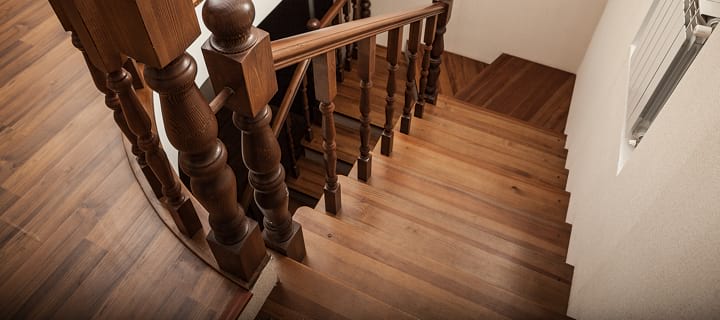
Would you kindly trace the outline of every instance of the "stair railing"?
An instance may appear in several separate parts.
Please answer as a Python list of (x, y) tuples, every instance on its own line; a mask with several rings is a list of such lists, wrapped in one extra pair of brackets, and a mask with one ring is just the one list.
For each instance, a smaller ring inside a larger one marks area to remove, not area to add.
[[(96, 85), (106, 96), (106, 105), (113, 110), (115, 121), (130, 142), (138, 162), (150, 169), (145, 174), (173, 216), (178, 228), (189, 238), (202, 229), (196, 210), (171, 167), (155, 133), (152, 114), (137, 94), (136, 88), (146, 83), (160, 95), (160, 108), (169, 140), (179, 152), (180, 168), (189, 176), (192, 194), (207, 211), (210, 228), (206, 241), (220, 267), (245, 282), (247, 288), (251, 287), (268, 259), (267, 247), (297, 260), (305, 258), (305, 247), (301, 226), (293, 220), (288, 209), (289, 195), (280, 161), (281, 151), (271, 124), (272, 112), (268, 103), (278, 89), (274, 70), (310, 60), (313, 65), (316, 92), (323, 115), (323, 145), (326, 170), (325, 200), (328, 211), (337, 212), (341, 209), (340, 192), (336, 170), (337, 160), (333, 111), (336, 92), (336, 49), (358, 43), (359, 72), (364, 80), (361, 107), (367, 120), (374, 65), (375, 36), (383, 32), (391, 31), (389, 66), (394, 77), (402, 39), (400, 29), (407, 25), (411, 26), (411, 39), (419, 39), (422, 21), (426, 22), (426, 48), (421, 81), (432, 83), (431, 60), (438, 61), (442, 50), (430, 50), (433, 42), (442, 41), (434, 31), (443, 29), (450, 12), (452, 0), (434, 0), (432, 5), (403, 13), (363, 19), (272, 42), (266, 32), (252, 26), (255, 8), (251, 0), (206, 0), (203, 9), (203, 18), (212, 35), (203, 45), (203, 53), (217, 97), (212, 101), (205, 100), (195, 82), (197, 68), (194, 58), (184, 51), (201, 33), (192, 1), (156, 0), (103, 1), (99, 0), (49, 0), (63, 26), (73, 34), (73, 42), (83, 53)], [(235, 172), (228, 166), (226, 146), (218, 139), (218, 126), (214, 114), (222, 107), (233, 110), (233, 123), (242, 133), (242, 158), (249, 171), (248, 180), (254, 191), (254, 200), (263, 214), (263, 233), (253, 220), (247, 218), (237, 199)], [(366, 164), (366, 179), (370, 173), (369, 130), (363, 130), (360, 157)], [(391, 109), (395, 89), (388, 86), (387, 106)], [(361, 16), (369, 14), (369, 1), (361, 0)], [(421, 88), (408, 86), (412, 97), (418, 97)], [(145, 65), (145, 74), (135, 71), (134, 62)], [(410, 114), (406, 102), (402, 116)]]
[[(396, 73), (402, 40), (402, 28), (410, 24), (409, 63), (405, 94), (406, 98), (402, 116), (401, 132), (409, 134), (411, 125), (411, 113), (414, 99), (415, 116), (421, 117), (427, 96), (420, 100), (421, 93), (428, 91), (428, 83), (436, 85), (440, 64), (433, 64), (440, 61), (444, 45), (433, 47), (434, 42), (443, 43), (443, 34), (437, 34), (435, 30), (444, 30), (450, 16), (452, 0), (434, 0), (432, 5), (402, 13), (368, 18), (322, 29), (312, 32), (271, 42), (276, 70), (305, 61), (309, 58), (318, 58), (327, 53), (354, 43), (358, 43), (358, 58), (361, 92), (359, 107), (361, 117), (360, 138), (361, 142), (358, 160), (358, 179), (365, 181), (371, 179), (372, 155), (370, 151), (370, 104), (372, 84), (375, 68), (375, 57), (376, 35), (389, 31), (388, 56), (389, 76), (385, 112), (386, 118), (383, 134), (381, 150), (384, 155), (392, 154), (394, 103), (396, 87)], [(336, 160), (334, 135), (335, 127), (325, 128), (333, 125), (333, 121), (323, 121), (324, 140), (325, 158), (327, 171), (325, 191), (326, 207), (330, 213), (339, 207), (328, 188), (332, 189), (337, 179), (334, 169)], [(415, 83), (417, 54), (422, 28), (423, 19), (425, 23), (425, 53), (423, 58), (419, 88)], [(325, 106), (324, 120), (332, 118), (332, 108), (321, 102), (321, 107)], [(369, 12), (369, 3), (360, 1), (361, 15)], [(334, 99), (335, 92), (320, 93)], [(314, 79), (318, 82), (325, 83), (325, 79)]]

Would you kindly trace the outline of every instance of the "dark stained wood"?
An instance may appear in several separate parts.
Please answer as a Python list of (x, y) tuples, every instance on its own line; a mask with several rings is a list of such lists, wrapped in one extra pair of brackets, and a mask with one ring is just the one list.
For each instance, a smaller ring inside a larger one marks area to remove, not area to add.
[(359, 0), (360, 4), (360, 18), (367, 18), (371, 16), (371, 1), (369, 0)]
[(215, 116), (194, 82), (197, 70), (194, 59), (187, 54), (183, 54), (172, 63), (163, 69), (148, 67), (145, 73), (148, 84), (159, 93), (164, 121), (169, 140), (179, 151), (181, 169), (190, 177), (193, 194), (210, 213), (209, 219), (212, 230), (207, 237), (208, 241), (218, 262), (222, 268), (249, 282), (258, 274), (258, 268), (266, 257), (257, 225), (248, 219), (236, 201), (237, 187), (233, 171), (227, 164), (227, 153), (224, 145), (217, 137), (218, 130)]
[(312, 129), (313, 124), (311, 118), (311, 113), (309, 100), (308, 95), (308, 80), (306, 74), (302, 81), (301, 98), (304, 114), (305, 123), (307, 130), (304, 137), (305, 141), (312, 141), (314, 137)]
[(325, 170), (325, 180), (324, 191), (325, 205), (329, 213), (338, 213), (342, 207), (341, 196), (341, 186), (338, 182), (337, 167), (337, 146), (335, 138), (336, 132), (334, 114), (335, 105), (334, 100), (337, 93), (337, 86), (335, 78), (336, 57), (334, 53), (330, 52), (320, 56), (313, 58), (313, 72), (316, 98), (321, 102), (319, 108), (323, 116), (322, 122), (323, 150)]
[[(433, 49), (433, 42), (435, 38), (436, 27), (438, 18), (434, 16), (428, 18), (425, 23), (424, 40), (424, 52), (421, 67), (421, 74), (419, 82), (418, 91), (419, 95), (424, 95), (427, 89), (428, 84), (429, 70), (431, 62), (431, 53)], [(414, 114), (415, 117), (422, 118), (423, 116), (426, 99), (418, 97), (415, 107)]]
[(123, 113), (130, 129), (137, 138), (137, 144), (145, 154), (149, 166), (162, 185), (163, 202), (171, 213), (176, 225), (182, 234), (188, 237), (193, 237), (202, 227), (195, 209), (188, 196), (181, 187), (180, 181), (170, 164), (167, 156), (160, 143), (159, 137), (153, 130), (152, 120), (148, 115), (145, 108), (141, 103), (133, 87), (133, 78), (124, 68), (118, 71), (112, 72), (108, 75), (107, 86), (118, 95), (121, 102)]
[(412, 108), (415, 102), (419, 97), (417, 84), (416, 80), (417, 76), (417, 66), (416, 64), (420, 41), (422, 24), (422, 20), (414, 23), (410, 27), (409, 38), (407, 46), (408, 67), (406, 73), (406, 85), (403, 110), (401, 120), (401, 126), (400, 131), (405, 134), (409, 134), (410, 132), (412, 116), (411, 115)]
[(372, 156), (369, 145), (370, 141), (370, 106), (371, 102), (370, 91), (373, 86), (372, 80), (375, 70), (375, 62), (376, 56), (375, 51), (376, 45), (375, 36), (359, 41), (359, 64), (358, 71), (360, 79), (360, 84), (361, 94), (359, 102), (360, 122), (360, 154), (358, 158), (358, 179), (366, 181), (372, 176)]
[(534, 126), (556, 132), (561, 134), (564, 130), (573, 90), (575, 75), (506, 54), (503, 54), (474, 78), (462, 89), (456, 94), (457, 98), (475, 105), (525, 121)]
[(402, 50), (403, 28), (398, 28), (389, 32), (388, 36), (387, 47), (388, 77), (386, 89), (387, 93), (385, 111), (385, 122), (381, 145), (381, 152), (383, 155), (390, 156), (392, 152), (394, 136), (395, 93), (397, 89), (397, 72), (399, 69), (399, 61)]
[(111, 113), (104, 107), (104, 95), (97, 91), (81, 54), (71, 45), (70, 36), (64, 33), (46, 0), (11, 1), (0, 2), (3, 59), (0, 63), (0, 77), (13, 85), (0, 85), (0, 201), (0, 318), (102, 319), (115, 318), (217, 318), (234, 294), (242, 290), (195, 256), (158, 219), (132, 173), (122, 145), (122, 136)]
[(444, 35), (447, 30), (447, 24), (450, 18), (453, 2), (453, 0), (433, 0), (434, 3), (443, 3), (446, 7), (445, 12), (438, 16), (434, 41), (430, 57), (430, 63), (428, 79), (426, 89), (424, 92), (424, 99), (431, 104), (435, 104), (439, 90), (438, 83), (441, 70), (440, 68), (445, 47), (444, 42)]
[(203, 46), (203, 52), (214, 88), (230, 87), (237, 93), (228, 102), (226, 107), (233, 111), (233, 121), (242, 132), (242, 148), (243, 160), (249, 171), (249, 181), (254, 190), (255, 201), (263, 215), (263, 236), (266, 246), (301, 262), (305, 255), (305, 246), (300, 225), (293, 222), (288, 208), (289, 202), (289, 194), (285, 181), (285, 172), (281, 165), (281, 152), (280, 147), (270, 125), (272, 113), (268, 103), (277, 91), (277, 84), (273, 67), (268, 33), (252, 26), (255, 13), (253, 1), (206, 0), (203, 10), (204, 21), (213, 35)]

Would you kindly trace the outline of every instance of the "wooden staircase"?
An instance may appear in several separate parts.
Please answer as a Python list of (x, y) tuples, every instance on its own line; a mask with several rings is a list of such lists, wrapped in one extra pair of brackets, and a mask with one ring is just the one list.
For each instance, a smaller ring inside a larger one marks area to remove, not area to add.
[[(367, 183), (356, 180), (356, 167), (346, 176), (341, 176), (343, 208), (336, 216), (326, 214), (322, 199), (314, 209), (306, 207), (298, 209), (294, 217), (304, 228), (308, 254), (302, 264), (290, 259), (279, 259), (279, 283), (261, 313), (261, 318), (431, 318), (496, 318), (551, 319), (565, 318), (573, 269), (565, 263), (571, 228), (564, 220), (570, 195), (564, 190), (566, 180), (564, 134), (441, 93), (436, 106), (426, 106), (424, 119), (414, 118), (410, 135), (401, 134), (396, 127), (394, 152), (390, 157), (381, 156), (379, 144), (374, 151), (373, 176)], [(358, 148), (357, 129), (338, 127), (338, 156), (345, 161), (353, 161)], [(560, 92), (524, 106), (531, 109), (554, 104)], [(357, 91), (356, 83), (347, 78), (338, 91)], [(491, 64), (476, 77), (491, 75), (496, 68)], [(320, 164), (317, 194), (322, 195), (322, 168)], [(373, 110), (379, 122), (384, 114), (376, 105)], [(375, 88), (383, 89), (382, 77), (377, 77)], [(337, 100), (339, 113), (343, 110), (340, 93)], [(379, 91), (372, 99), (385, 102)], [(319, 144), (315, 141), (305, 145), (312, 150)], [(498, 62), (505, 64), (508, 59), (504, 54)], [(468, 86), (479, 85), (474, 79)], [(462, 88), (459, 93), (472, 91)]]

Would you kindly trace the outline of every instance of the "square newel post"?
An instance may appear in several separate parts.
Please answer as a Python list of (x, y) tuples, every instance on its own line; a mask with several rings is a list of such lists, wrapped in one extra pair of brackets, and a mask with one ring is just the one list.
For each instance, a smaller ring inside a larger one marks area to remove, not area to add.
[[(196, 61), (184, 51), (201, 33), (192, 3), (188, 1), (162, 0), (132, 0), (116, 1), (74, 0), (78, 5), (95, 39), (111, 39), (110, 43), (118, 51), (133, 57), (146, 65), (145, 74), (148, 85), (160, 94), (162, 113), (169, 140), (180, 152), (180, 167), (190, 178), (192, 192), (209, 214), (210, 231), (206, 238), (210, 248), (220, 267), (245, 282), (245, 287), (250, 290), (269, 258), (264, 246), (258, 224), (246, 217), (236, 200), (236, 182), (234, 173), (227, 163), (227, 150), (217, 137), (218, 129), (216, 120), (213, 112), (195, 84), (197, 70)], [(157, 149), (157, 137), (149, 130), (147, 119), (141, 115), (138, 100), (132, 96), (129, 73), (120, 70), (109, 72), (108, 85), (119, 95), (131, 129), (139, 138), (138, 143), (148, 154), (148, 159), (157, 162), (167, 162), (162, 158), (149, 155)], [(156, 172), (159, 177), (167, 177), (169, 184), (163, 186), (171, 199), (181, 188), (173, 171), (167, 166)]]
[(255, 14), (254, 3), (250, 0), (206, 0), (203, 9), (203, 20), (213, 35), (203, 46), (203, 52), (213, 86), (217, 92), (227, 87), (233, 89), (235, 93), (224, 105), (234, 112), (233, 117), (234, 123), (242, 132), (243, 159), (249, 171), (249, 182), (254, 189), (255, 200), (264, 216), (264, 229), (263, 234), (266, 246), (296, 260), (302, 260), (305, 255), (305, 247), (301, 225), (293, 221), (288, 208), (289, 194), (285, 181), (285, 173), (280, 163), (281, 157), (281, 150), (270, 125), (272, 114), (268, 103), (277, 91), (277, 87), (269, 34), (252, 26)]

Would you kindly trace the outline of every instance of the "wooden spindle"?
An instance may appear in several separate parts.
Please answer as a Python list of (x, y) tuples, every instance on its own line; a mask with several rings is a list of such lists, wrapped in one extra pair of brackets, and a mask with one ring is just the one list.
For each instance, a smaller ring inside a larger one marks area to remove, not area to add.
[(437, 20), (437, 24), (433, 46), (430, 58), (429, 74), (426, 88), (424, 91), (424, 101), (435, 105), (439, 90), (438, 85), (438, 81), (441, 71), (442, 55), (444, 52), (444, 35), (446, 31), (452, 7), (452, 0), (433, 0), (433, 2), (441, 2), (445, 4), (447, 9), (444, 13), (439, 16)]
[(206, 0), (203, 9), (203, 18), (212, 35), (202, 48), (212, 83), (216, 90), (226, 87), (231, 88), (237, 93), (227, 101), (226, 107), (233, 111), (233, 122), (242, 132), (243, 159), (249, 171), (249, 183), (254, 189), (255, 201), (264, 216), (264, 227), (263, 236), (267, 246), (298, 261), (305, 257), (305, 247), (301, 226), (292, 220), (288, 207), (289, 203), (289, 194), (285, 181), (285, 172), (281, 165), (281, 150), (270, 125), (272, 113), (268, 103), (277, 91), (277, 83), (274, 70), (269, 34), (252, 26), (255, 14), (254, 5), (251, 0)]
[(371, 16), (371, 1), (369, 0), (360, 0), (360, 4), (361, 10), (360, 17), (363, 18), (367, 18)]
[(381, 154), (388, 156), (392, 153), (394, 136), (394, 124), (393, 120), (394, 116), (394, 111), (395, 93), (397, 89), (397, 84), (396, 74), (399, 69), (399, 65), (398, 64), (402, 50), (403, 28), (401, 27), (388, 32), (387, 53), (388, 71), (387, 92), (385, 112), (385, 121), (384, 130), (382, 134), (381, 147)]
[(370, 151), (370, 117), (371, 89), (373, 85), (372, 79), (375, 71), (376, 45), (376, 36), (359, 41), (359, 59), (358, 57), (361, 94), (359, 107), (360, 111), (360, 138), (361, 142), (360, 149), (360, 155), (358, 159), (358, 180), (367, 181), (371, 177), (372, 161), (372, 154)]
[(257, 275), (267, 255), (263, 247), (258, 225), (246, 217), (236, 200), (237, 194), (237, 186), (233, 171), (227, 164), (227, 152), (223, 143), (217, 138), (218, 128), (215, 117), (208, 103), (203, 97), (195, 83), (197, 68), (195, 60), (186, 52), (164, 68), (146, 67), (145, 73), (148, 84), (160, 94), (163, 117), (169, 140), (180, 152), (179, 156), (181, 169), (190, 177), (192, 192), (209, 213), (209, 221), (212, 229), (206, 239), (220, 267), (250, 283)]
[[(352, 0), (349, 2), (351, 2), (353, 17), (352, 15), (353, 20), (357, 20), (361, 19), (361, 13), (359, 0)], [(359, 46), (357, 42), (352, 43), (352, 59), (358, 59), (358, 51)]]
[(416, 81), (417, 71), (417, 55), (419, 48), (421, 33), (422, 21), (418, 21), (410, 24), (410, 33), (407, 47), (408, 65), (406, 77), (406, 81), (405, 98), (402, 117), (401, 115), (401, 126), (400, 131), (405, 134), (409, 134), (410, 132), (412, 116), (411, 117), (411, 112), (413, 105), (418, 98), (418, 90)]
[[(352, 68), (352, 58), (353, 44), (348, 44), (345, 48), (345, 53), (344, 58), (345, 58), (343, 67), (345, 71), (351, 72)], [(353, 3), (349, 0), (345, 4), (345, 17), (344, 21), (345, 23), (353, 21)]]
[[(435, 29), (437, 20), (437, 16), (427, 18), (424, 35), (424, 53), (421, 70), (421, 75), (418, 92), (420, 94), (426, 91), (428, 81), (431, 53), (435, 36)], [(425, 104), (425, 99), (419, 97), (416, 102), (414, 114), (415, 117), (422, 118)]]
[(308, 84), (307, 75), (305, 75), (302, 80), (301, 95), (301, 100), (304, 112), (305, 123), (306, 125), (305, 140), (309, 142), (313, 140), (312, 122), (310, 106), (308, 95)]
[[(341, 83), (344, 82), (345, 77), (344, 72), (344, 67), (343, 65), (345, 60), (344, 55), (345, 57), (345, 49), (346, 48), (342, 47), (335, 50), (336, 58), (335, 60), (336, 64), (335, 71), (336, 69), (336, 76), (337, 82)], [(344, 18), (343, 9), (341, 9), (335, 21), (335, 25), (341, 24), (345, 22)]]
[(341, 208), (341, 189), (338, 180), (337, 171), (336, 132), (334, 118), (334, 112), (335, 106), (334, 102), (337, 92), (337, 87), (336, 82), (332, 78), (335, 73), (336, 62), (334, 53), (330, 52), (319, 56), (313, 59), (313, 71), (316, 96), (320, 102), (319, 108), (323, 115), (322, 127), (323, 135), (323, 145), (326, 182), (324, 188), (325, 207), (327, 212), (337, 214)]
[(90, 59), (77, 34), (73, 31), (72, 36), (72, 43), (82, 54), (90, 73), (96, 88), (105, 95), (105, 103), (107, 107), (113, 111), (113, 118), (116, 124), (132, 146), (131, 150), (143, 173), (157, 198), (163, 197), (162, 186), (155, 174), (150, 168), (147, 163), (145, 153), (140, 148), (137, 143), (137, 137), (129, 128), (121, 107), (121, 103), (117, 94), (108, 88), (106, 82), (107, 74), (98, 68)]
[(289, 152), (282, 154), (282, 162), (286, 168), (290, 171), (290, 175), (294, 178), (298, 178), (300, 175), (300, 170), (297, 163), (298, 159), (295, 153), (295, 145), (293, 133), (293, 123), (292, 118), (293, 117), (289, 116), (285, 119), (283, 131), (287, 142), (287, 148)]
[(153, 131), (152, 121), (145, 108), (140, 101), (133, 87), (133, 76), (124, 69), (109, 73), (107, 80), (107, 86), (117, 94), (121, 102), (122, 109), (129, 128), (137, 137), (137, 144), (144, 153), (150, 167), (162, 185), (163, 203), (170, 213), (179, 231), (188, 237), (193, 237), (196, 232), (203, 228), (189, 196), (184, 193), (178, 177), (172, 168), (165, 152), (161, 146), (159, 138)]

